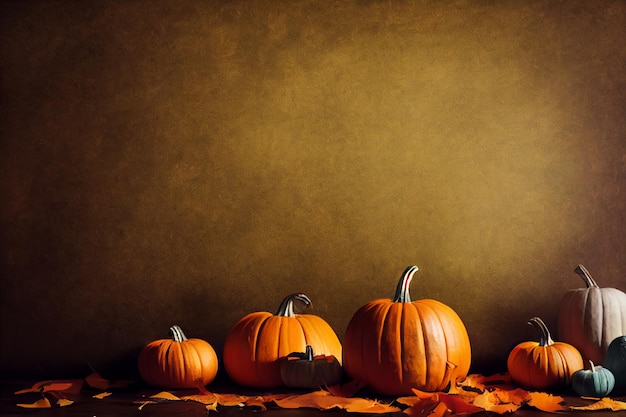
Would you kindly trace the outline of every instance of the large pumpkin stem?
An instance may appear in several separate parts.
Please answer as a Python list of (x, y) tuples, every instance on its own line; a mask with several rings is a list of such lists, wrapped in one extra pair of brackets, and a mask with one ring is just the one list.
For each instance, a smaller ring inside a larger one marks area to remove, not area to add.
[(171, 335), (175, 342), (182, 342), (188, 340), (181, 328), (177, 325), (173, 325), (169, 330), (170, 335)]
[(550, 333), (547, 327), (540, 317), (533, 317), (527, 322), (535, 328), (538, 333), (540, 337), (539, 346), (551, 346), (554, 342), (551, 337)]
[(592, 277), (588, 270), (581, 264), (580, 264), (575, 268), (574, 272), (575, 272), (582, 277), (588, 289), (593, 287), (597, 288), (598, 286), (594, 279)]
[(294, 313), (293, 305), (295, 300), (303, 302), (307, 308), (312, 304), (311, 300), (304, 294), (299, 293), (295, 293), (289, 295), (282, 301), (276, 314), (274, 315), (278, 316), (293, 317)]
[(410, 266), (405, 269), (397, 285), (395, 295), (393, 299), (394, 302), (403, 302), (410, 303), (411, 301), (409, 290), (409, 285), (415, 272), (419, 270), (417, 266)]

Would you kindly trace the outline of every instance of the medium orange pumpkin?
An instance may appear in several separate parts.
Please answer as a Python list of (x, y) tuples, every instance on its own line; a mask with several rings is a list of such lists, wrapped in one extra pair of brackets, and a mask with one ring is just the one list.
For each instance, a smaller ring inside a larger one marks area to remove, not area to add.
[(513, 381), (526, 388), (535, 389), (546, 389), (561, 386), (570, 386), (572, 375), (577, 371), (584, 368), (582, 354), (573, 346), (563, 342), (554, 342), (546, 325), (539, 317), (532, 317), (529, 322), (539, 334), (539, 342), (531, 341), (522, 342), (513, 348), (508, 357), (507, 364), (508, 371)]
[(471, 359), (470, 341), (463, 322), (453, 309), (438, 301), (430, 299), (424, 299), (412, 302), (409, 293), (409, 283), (418, 269), (416, 265), (406, 269), (398, 282), (394, 298), (373, 300), (357, 310), (347, 326), (343, 346), (344, 351), (343, 362), (344, 369), (350, 377), (366, 383), (372, 390), (385, 395), (411, 395), (413, 388), (426, 391), (435, 391), (442, 390), (459, 378), (465, 377), (469, 370)]
[(565, 293), (560, 303), (558, 315), (558, 338), (577, 347), (585, 359), (598, 363), (604, 363), (605, 357), (609, 344), (616, 338), (626, 334), (626, 294), (618, 289), (606, 287), (601, 289), (583, 265), (578, 265), (574, 270), (585, 281), (585, 288), (572, 289)]
[(294, 314), (293, 305), (296, 300), (304, 303), (307, 307), (311, 305), (311, 301), (305, 294), (291, 294), (282, 301), (275, 316), (268, 312), (257, 312), (251, 313), (239, 320), (231, 329), (225, 341), (223, 358), (226, 371), (229, 377), (238, 384), (258, 388), (271, 388), (283, 385), (280, 370), (281, 360), (293, 352), (303, 352), (308, 344), (320, 355), (331, 355), (341, 359), (342, 347), (336, 334), (329, 324), (320, 317), (310, 314)]
[(217, 375), (218, 367), (218, 359), (215, 351), (209, 343), (201, 339), (194, 338), (188, 339), (179, 326), (175, 325), (170, 328), (171, 339), (160, 339), (149, 343), (141, 350), (138, 360), (138, 367), (141, 377), (147, 384), (158, 387), (174, 389), (194, 388), (200, 386), (204, 386), (212, 382)]

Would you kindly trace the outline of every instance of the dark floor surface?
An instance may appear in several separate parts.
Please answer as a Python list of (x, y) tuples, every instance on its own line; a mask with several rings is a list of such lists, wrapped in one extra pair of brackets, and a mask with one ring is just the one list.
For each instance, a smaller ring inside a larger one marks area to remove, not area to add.
[[(292, 409), (283, 409), (269, 403), (266, 411), (261, 411), (257, 408), (243, 408), (235, 406), (219, 406), (217, 410), (208, 412), (204, 404), (188, 401), (180, 401), (147, 405), (140, 409), (138, 401), (161, 390), (144, 387), (127, 388), (120, 390), (111, 390), (112, 394), (102, 399), (93, 398), (94, 394), (102, 392), (98, 390), (83, 389), (79, 395), (72, 397), (76, 400), (72, 405), (47, 409), (30, 409), (18, 407), (16, 403), (33, 403), (42, 397), (40, 393), (14, 394), (18, 390), (30, 387), (33, 383), (23, 382), (0, 382), (0, 416), (64, 416), (87, 417), (122, 417), (126, 416), (159, 417), (175, 416), (196, 417), (214, 415), (221, 417), (245, 417), (249, 416), (268, 417), (341, 416), (408, 416), (402, 412), (382, 414), (360, 413), (349, 413), (343, 410), (334, 409), (323, 411), (308, 408)], [(605, 411), (580, 411), (567, 413), (567, 415), (585, 417), (626, 417), (626, 411), (617, 412)], [(555, 414), (542, 412), (530, 407), (523, 407), (510, 416), (517, 417), (554, 417)], [(228, 386), (210, 387), (211, 391), (250, 394), (241, 392), (236, 387)], [(567, 402), (579, 405), (588, 403), (579, 398), (566, 396)], [(498, 413), (480, 412), (471, 415), (477, 417), (498, 417)], [(625, 397), (615, 398), (625, 402)], [(171, 391), (179, 394), (179, 391)]]

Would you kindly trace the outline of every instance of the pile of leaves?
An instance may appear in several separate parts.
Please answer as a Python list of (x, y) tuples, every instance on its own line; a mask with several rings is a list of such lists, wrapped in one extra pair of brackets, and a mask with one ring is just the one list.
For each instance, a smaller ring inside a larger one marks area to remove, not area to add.
[[(454, 384), (445, 392), (425, 392), (413, 389), (413, 395), (397, 398), (376, 399), (368, 395), (359, 395), (365, 387), (357, 381), (303, 393), (281, 393), (262, 395), (247, 395), (211, 392), (199, 385), (197, 393), (186, 394), (164, 391), (134, 399), (138, 409), (167, 402), (190, 401), (203, 404), (208, 412), (217, 411), (219, 407), (238, 407), (264, 411), (270, 406), (287, 409), (306, 408), (322, 410), (339, 409), (356, 413), (386, 413), (401, 412), (412, 417), (444, 417), (488, 411), (499, 414), (513, 413), (522, 407), (531, 407), (542, 411), (554, 413), (570, 411), (605, 410), (626, 411), (626, 402), (610, 398), (563, 397), (543, 392), (528, 391), (513, 385), (507, 373), (488, 376), (472, 374)], [(117, 390), (127, 388), (134, 381), (111, 381), (95, 372), (83, 379), (41, 381), (28, 388), (17, 391), (16, 395), (27, 393), (40, 393), (42, 398), (33, 403), (17, 403), (20, 408), (48, 408), (69, 406), (80, 400), (85, 384), (99, 392), (91, 397), (97, 400), (104, 400)]]

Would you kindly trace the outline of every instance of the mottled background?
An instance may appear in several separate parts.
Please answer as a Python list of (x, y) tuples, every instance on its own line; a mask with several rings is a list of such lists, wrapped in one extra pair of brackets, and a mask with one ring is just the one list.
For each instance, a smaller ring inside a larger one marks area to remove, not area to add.
[(526, 320), (539, 314), (556, 333), (556, 307), (565, 290), (583, 285), (572, 269), (582, 262), (601, 285), (626, 289), (626, 1), (193, 1), (0, 1), (0, 194), (1, 295), (0, 374), (5, 377), (87, 375), (90, 366), (109, 374), (134, 374), (137, 351), (148, 341), (166, 336), (170, 325), (179, 324), (188, 335), (210, 340), (220, 355), (226, 334), (235, 321), (252, 311), (275, 311), (284, 295), (301, 290), (313, 300), (312, 313), (325, 318), (341, 337), (354, 311), (370, 299), (392, 296), (398, 275), (411, 263), (420, 267), (412, 285), (413, 298), (435, 298), (453, 307), (466, 323), (473, 346), (473, 371), (502, 371), (511, 346), (534, 336)]

